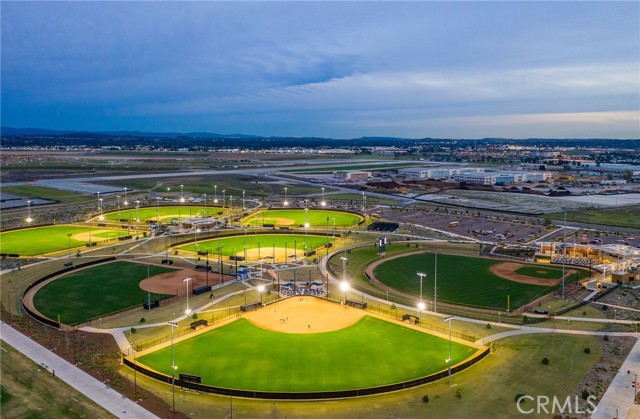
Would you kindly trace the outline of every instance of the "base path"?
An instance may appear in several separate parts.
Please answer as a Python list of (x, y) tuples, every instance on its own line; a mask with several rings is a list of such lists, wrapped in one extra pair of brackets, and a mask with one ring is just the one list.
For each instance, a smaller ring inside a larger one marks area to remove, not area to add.
[(158, 417), (140, 406), (73, 365), (17, 331), (3, 322), (0, 322), (0, 334), (3, 341), (15, 348), (38, 364), (45, 366), (51, 371), (56, 370), (56, 377), (64, 381), (118, 418), (156, 418)]

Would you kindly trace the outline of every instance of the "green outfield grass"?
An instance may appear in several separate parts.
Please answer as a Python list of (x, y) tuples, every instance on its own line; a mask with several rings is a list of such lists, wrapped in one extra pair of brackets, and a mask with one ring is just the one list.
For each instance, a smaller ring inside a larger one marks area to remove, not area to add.
[[(140, 281), (147, 278), (148, 273), (152, 276), (175, 270), (168, 268), (121, 261), (97, 266), (71, 273), (48, 284), (38, 291), (34, 297), (34, 304), (37, 310), (51, 319), (57, 320), (59, 314), (62, 323), (73, 325), (95, 318), (143, 304), (147, 299), (147, 292), (141, 289), (139, 285)], [(167, 295), (151, 293), (151, 301), (168, 297)]]
[[(515, 309), (559, 287), (557, 286), (548, 287), (515, 282), (496, 276), (489, 271), (489, 267), (504, 262), (498, 260), (438, 254), (438, 273), (437, 284), (438, 300), (465, 305), (507, 310), (507, 295), (510, 300), (510, 309)], [(434, 253), (424, 253), (402, 257), (385, 262), (374, 269), (374, 275), (378, 280), (391, 287), (412, 294), (420, 296), (420, 282), (417, 272), (423, 272), (427, 274), (423, 281), (423, 298), (432, 299), (434, 288)], [(541, 278), (556, 277), (561, 268), (537, 265), (531, 265), (527, 270), (527, 275)], [(571, 267), (578, 270), (579, 275), (570, 277), (570, 281), (589, 276), (588, 270)]]
[(184, 219), (199, 216), (199, 217), (212, 216), (217, 217), (217, 214), (222, 211), (222, 207), (202, 206), (161, 206), (157, 207), (145, 207), (138, 210), (134, 208), (124, 209), (117, 211), (104, 214), (105, 220), (117, 220), (124, 219), (134, 221), (139, 217), (142, 222), (149, 220), (156, 220), (165, 221), (174, 218)]
[(308, 215), (308, 221), (310, 226), (333, 227), (334, 217), (335, 219), (335, 225), (341, 227), (357, 225), (363, 218), (355, 214), (328, 210), (309, 210), (307, 215), (305, 209), (291, 209), (289, 210), (271, 210), (261, 211), (244, 219), (242, 223), (248, 225), (253, 225), (274, 224), (277, 226), (291, 225), (293, 227), (304, 226)]
[[(448, 340), (367, 316), (354, 325), (337, 331), (313, 334), (295, 334), (275, 332), (259, 328), (242, 319), (174, 345), (177, 373), (201, 375), (203, 383), (222, 387), (253, 390), (290, 392), (307, 391), (323, 391), (369, 387), (404, 381), (437, 372), (446, 368), (449, 348)], [(137, 358), (137, 361), (165, 374), (171, 375), (171, 348), (167, 347), (156, 352)], [(454, 364), (472, 355), (476, 349), (453, 342), (452, 347), (452, 357)]]
[[(37, 227), (0, 233), (0, 253), (17, 253), (23, 256), (39, 255), (67, 249), (70, 247), (84, 246), (89, 240), (76, 240), (73, 235), (87, 233), (91, 231), (104, 230), (103, 228), (74, 226), (68, 225), (55, 225), (57, 226)], [(118, 230), (107, 231), (109, 232), (96, 233), (94, 237), (102, 239), (113, 238), (128, 234), (126, 231)], [(73, 236), (71, 238), (67, 237), (69, 233)]]
[(208, 250), (213, 255), (217, 255), (217, 251), (218, 247), (222, 246), (222, 255), (227, 256), (236, 255), (243, 256), (245, 247), (250, 250), (260, 247), (261, 251), (261, 257), (272, 256), (272, 248), (281, 249), (286, 248), (290, 250), (289, 254), (293, 254), (295, 248), (299, 251), (304, 251), (306, 246), (307, 252), (324, 246), (327, 242), (331, 243), (333, 239), (327, 236), (284, 234), (266, 234), (264, 235), (246, 235), (226, 237), (198, 242), (197, 244), (191, 244), (180, 247), (186, 250), (203, 252)]

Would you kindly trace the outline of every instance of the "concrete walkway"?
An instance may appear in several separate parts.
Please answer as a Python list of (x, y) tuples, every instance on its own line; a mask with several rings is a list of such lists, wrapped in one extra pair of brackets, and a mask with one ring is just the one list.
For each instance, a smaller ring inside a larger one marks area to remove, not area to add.
[(632, 349), (625, 361), (620, 368), (598, 404), (595, 412), (592, 414), (591, 419), (607, 419), (615, 417), (619, 419), (636, 419), (640, 418), (640, 404), (634, 404), (633, 399), (635, 394), (632, 382), (640, 376), (640, 340), (638, 340)]
[(50, 371), (55, 370), (57, 378), (62, 380), (118, 418), (158, 418), (155, 415), (145, 409), (73, 365), (17, 331), (3, 322), (0, 322), (0, 339), (18, 350), (23, 354)]

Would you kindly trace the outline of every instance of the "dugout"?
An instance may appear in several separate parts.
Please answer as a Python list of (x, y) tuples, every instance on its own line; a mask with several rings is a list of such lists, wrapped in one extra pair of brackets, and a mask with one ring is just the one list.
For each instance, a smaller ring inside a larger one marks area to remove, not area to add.
[(253, 302), (240, 306), (240, 310), (243, 312), (247, 312), (252, 310), (256, 310), (262, 306), (262, 304), (260, 301), (256, 301), (254, 302)]
[(347, 306), (354, 307), (354, 308), (363, 309), (363, 310), (367, 308), (368, 304), (365, 302), (353, 300), (347, 300), (346, 303)]
[(411, 324), (418, 324), (420, 321), (418, 317), (413, 315), (408, 314), (404, 314), (402, 317), (402, 321), (407, 321)]

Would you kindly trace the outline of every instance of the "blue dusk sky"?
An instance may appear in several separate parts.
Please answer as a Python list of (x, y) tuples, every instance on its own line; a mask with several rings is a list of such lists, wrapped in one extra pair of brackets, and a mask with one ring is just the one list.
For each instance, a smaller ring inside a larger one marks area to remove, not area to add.
[(489, 137), (640, 138), (640, 2), (186, 2), (1, 2), (1, 120), (3, 126), (106, 131), (121, 130), (238, 133), (272, 136), (325, 136), (339, 138), (374, 136), (469, 138)]

